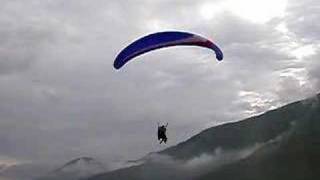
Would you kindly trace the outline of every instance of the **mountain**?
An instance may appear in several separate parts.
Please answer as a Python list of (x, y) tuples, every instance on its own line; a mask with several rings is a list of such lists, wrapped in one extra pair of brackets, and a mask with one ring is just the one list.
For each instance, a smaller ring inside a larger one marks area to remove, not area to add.
[(124, 179), (141, 180), (152, 179), (152, 180), (169, 178), (172, 180), (207, 180), (216, 179), (231, 180), (236, 178), (242, 180), (252, 179), (253, 180), (263, 180), (292, 179), (296, 180), (309, 179), (318, 179), (320, 176), (320, 167), (317, 162), (320, 162), (320, 95), (304, 100), (292, 103), (282, 107), (251, 118), (236, 122), (213, 127), (203, 131), (184, 142), (144, 158), (144, 163), (135, 166), (101, 174), (90, 177), (89, 180), (120, 180)]
[(33, 180), (40, 177), (41, 176), (48, 172), (53, 168), (51, 165), (34, 163), (24, 163), (22, 164), (11, 165), (3, 166), (5, 167), (1, 170), (0, 171), (0, 178), (14, 180)]
[(95, 159), (91, 157), (81, 157), (72, 160), (66, 163), (62, 166), (58, 168), (57, 168), (46, 175), (38, 179), (41, 180), (62, 180), (64, 179), (69, 180), (76, 180), (89, 177), (90, 176), (100, 173), (105, 172), (106, 170), (105, 166), (101, 163)]
[[(199, 180), (224, 179), (226, 180), (235, 178), (236, 176), (238, 180), (257, 179), (265, 180), (274, 179), (307, 180), (319, 179), (320, 175), (320, 168), (319, 164), (320, 160), (320, 109), (319, 102), (315, 102), (317, 103), (305, 104), (308, 107), (306, 112), (302, 114), (301, 120), (296, 122), (295, 127), (287, 137), (283, 138), (280, 142), (272, 144), (256, 152), (248, 158), (233, 164), (228, 165), (217, 170), (211, 172), (199, 178)], [(320, 100), (319, 94), (317, 99)]]

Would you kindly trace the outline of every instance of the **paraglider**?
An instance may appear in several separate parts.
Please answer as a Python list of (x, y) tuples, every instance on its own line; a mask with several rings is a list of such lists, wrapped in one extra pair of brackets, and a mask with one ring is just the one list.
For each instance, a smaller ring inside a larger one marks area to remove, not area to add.
[[(163, 32), (159, 32), (147, 35), (143, 37), (138, 39), (130, 44), (126, 47), (119, 53), (114, 61), (113, 65), (115, 69), (119, 69), (123, 67), (126, 63), (138, 56), (143, 54), (157, 49), (175, 46), (195, 46), (207, 48), (212, 50), (215, 52), (216, 58), (220, 62), (223, 58), (223, 53), (219, 47), (210, 40), (199, 35), (187, 32), (171, 31), (165, 31)], [(166, 143), (168, 139), (166, 135), (166, 129), (169, 123), (160, 126), (158, 122), (158, 139), (161, 145), (162, 142)]]
[(113, 65), (115, 69), (119, 69), (132, 59), (138, 56), (148, 52), (154, 50), (167, 47), (176, 46), (197, 46), (206, 48), (210, 49), (214, 51), (216, 55), (216, 59), (220, 61), (223, 59), (223, 54), (219, 47), (210, 40), (195, 34), (187, 32), (171, 31), (167, 31), (163, 32), (159, 32), (145, 36), (135, 41), (123, 49), (117, 56), (115, 60)]
[(168, 123), (165, 124), (167, 125), (162, 125), (160, 126), (158, 122), (158, 140), (160, 141), (159, 144), (163, 143), (162, 142), (166, 143), (168, 138), (167, 139), (166, 133), (166, 129), (168, 125)]

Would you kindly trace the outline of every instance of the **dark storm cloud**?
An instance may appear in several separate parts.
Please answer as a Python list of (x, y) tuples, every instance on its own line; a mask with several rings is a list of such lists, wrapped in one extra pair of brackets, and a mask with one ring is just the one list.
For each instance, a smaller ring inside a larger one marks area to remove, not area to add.
[[(272, 23), (260, 24), (253, 23), (227, 12), (222, 12), (210, 20), (204, 20), (197, 11), (202, 2), (186, 1), (93, 1), (41, 1), (34, 0), (26, 2), (16, 1), (5, 1), (0, 8), (0, 85), (0, 154), (23, 160), (58, 160), (80, 156), (97, 156), (114, 160), (139, 157), (148, 152), (164, 148), (156, 143), (154, 137), (156, 122), (169, 122), (169, 146), (188, 138), (206, 127), (230, 121), (234, 121), (252, 114), (261, 112), (292, 100), (306, 96), (301, 88), (299, 79), (309, 73), (311, 83), (317, 82), (319, 77), (316, 68), (320, 64), (311, 59), (312, 68), (307, 68), (304, 61), (298, 63), (283, 45), (291, 41), (275, 30), (276, 26), (283, 21), (294, 29), (294, 33), (302, 32), (298, 23), (291, 25), (298, 10), (290, 8), (288, 18), (281, 19)], [(115, 71), (112, 67), (113, 60), (119, 50), (136, 38), (149, 32), (169, 29), (189, 30), (214, 39), (221, 46), (225, 53), (225, 61), (217, 63), (212, 52), (204, 49), (187, 47), (160, 50), (138, 58), (119, 71)], [(302, 69), (305, 73), (288, 73), (289, 77), (279, 75), (291, 70)], [(281, 99), (284, 94), (288, 97)]]

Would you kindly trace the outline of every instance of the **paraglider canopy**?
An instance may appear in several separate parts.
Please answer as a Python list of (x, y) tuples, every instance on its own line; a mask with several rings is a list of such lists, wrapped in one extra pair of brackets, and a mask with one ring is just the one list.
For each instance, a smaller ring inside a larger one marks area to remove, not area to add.
[(159, 32), (145, 36), (137, 40), (130, 44), (121, 51), (117, 56), (114, 62), (114, 68), (119, 69), (127, 63), (127, 62), (140, 55), (150, 51), (162, 48), (174, 46), (179, 46), (183, 45), (188, 46), (197, 46), (206, 48), (210, 49), (214, 51), (216, 55), (216, 59), (220, 61), (223, 59), (223, 54), (219, 47), (210, 40), (195, 34), (187, 32), (171, 31), (166, 31), (164, 32)]

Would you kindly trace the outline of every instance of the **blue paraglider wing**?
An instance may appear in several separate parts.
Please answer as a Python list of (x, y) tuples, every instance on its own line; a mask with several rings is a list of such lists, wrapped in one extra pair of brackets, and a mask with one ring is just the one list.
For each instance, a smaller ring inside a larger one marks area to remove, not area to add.
[(129, 45), (120, 52), (116, 58), (114, 62), (114, 68), (118, 69), (120, 68), (133, 58), (150, 51), (166, 47), (182, 45), (197, 46), (203, 47), (211, 49), (216, 52), (216, 57), (219, 61), (223, 59), (223, 54), (219, 47), (209, 40), (198, 35), (186, 32), (170, 31), (165, 32), (160, 32), (148, 35), (141, 38), (135, 41)]

